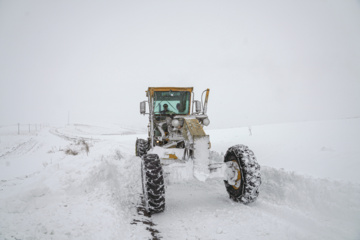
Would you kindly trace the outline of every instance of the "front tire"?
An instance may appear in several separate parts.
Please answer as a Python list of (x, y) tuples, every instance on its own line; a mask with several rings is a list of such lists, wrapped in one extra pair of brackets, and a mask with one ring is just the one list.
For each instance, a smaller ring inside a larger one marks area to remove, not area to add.
[(159, 158), (157, 154), (147, 154), (142, 156), (142, 182), (144, 199), (145, 203), (145, 207), (148, 213), (153, 214), (151, 213), (156, 213), (163, 212), (165, 208), (165, 189), (163, 173), (162, 167)]
[(253, 152), (247, 146), (243, 145), (236, 145), (229, 148), (225, 154), (224, 161), (227, 165), (227, 174), (228, 180), (225, 180), (225, 186), (230, 198), (235, 201), (245, 203), (245, 204), (253, 202), (256, 200), (259, 194), (259, 188), (261, 183), (261, 179), (260, 166), (257, 162), (256, 158)]

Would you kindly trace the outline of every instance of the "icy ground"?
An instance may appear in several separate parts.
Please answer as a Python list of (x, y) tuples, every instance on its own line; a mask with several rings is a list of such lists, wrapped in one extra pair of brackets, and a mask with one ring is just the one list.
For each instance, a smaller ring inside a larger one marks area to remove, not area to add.
[(17, 127), (0, 127), (0, 239), (150, 239), (154, 238), (171, 239), (321, 239), (360, 239), (360, 147), (360, 119), (348, 119), (333, 121), (294, 123), (208, 131), (212, 144), (213, 156), (221, 156), (230, 146), (240, 143), (248, 145), (255, 153), (261, 166), (262, 182), (259, 199), (254, 204), (244, 205), (233, 202), (228, 197), (221, 178), (212, 178), (204, 182), (193, 179), (167, 181), (166, 196), (166, 212), (150, 217), (144, 216), (141, 206), (140, 158), (134, 156), (134, 144), (137, 137), (145, 138), (145, 134), (115, 126), (99, 126), (77, 125), (43, 128), (37, 132), (17, 134)]

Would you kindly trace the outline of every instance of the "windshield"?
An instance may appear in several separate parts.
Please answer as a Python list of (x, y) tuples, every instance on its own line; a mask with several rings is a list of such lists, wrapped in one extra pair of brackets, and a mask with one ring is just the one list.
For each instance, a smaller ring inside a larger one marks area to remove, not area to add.
[(188, 91), (168, 91), (164, 92), (156, 91), (158, 92), (154, 92), (154, 113), (157, 114), (182, 114), (186, 115), (189, 114), (190, 100), (190, 92)]

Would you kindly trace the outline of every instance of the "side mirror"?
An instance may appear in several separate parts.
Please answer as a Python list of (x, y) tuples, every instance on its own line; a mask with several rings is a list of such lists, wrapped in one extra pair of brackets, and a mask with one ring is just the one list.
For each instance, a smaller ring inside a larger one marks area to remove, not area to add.
[(195, 104), (195, 109), (196, 113), (200, 113), (201, 111), (201, 102), (196, 100), (195, 102), (194, 100)]
[(146, 112), (146, 101), (142, 101), (144, 102), (140, 102), (140, 114), (145, 114)]

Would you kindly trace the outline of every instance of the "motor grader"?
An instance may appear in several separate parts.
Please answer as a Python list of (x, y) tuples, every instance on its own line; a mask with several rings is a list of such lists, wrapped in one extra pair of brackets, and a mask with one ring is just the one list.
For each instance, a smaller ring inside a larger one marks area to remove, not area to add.
[(213, 172), (220, 171), (223, 173), (225, 186), (230, 198), (236, 201), (244, 203), (251, 203), (258, 197), (261, 180), (260, 167), (253, 152), (246, 145), (236, 145), (229, 148), (224, 156), (224, 163), (212, 163), (210, 160), (210, 151), (211, 145), (209, 136), (204, 132), (204, 127), (209, 125), (210, 121), (207, 115), (207, 107), (210, 89), (207, 89), (201, 93), (201, 100), (194, 100), (195, 95), (192, 87), (149, 87), (146, 92), (147, 100), (140, 103), (140, 114), (149, 114), (148, 135), (148, 139), (136, 139), (135, 150), (136, 155), (142, 158), (142, 183), (145, 207), (150, 214), (165, 211), (165, 175), (164, 168), (172, 164), (192, 166), (186, 169), (196, 178), (202, 181), (206, 181), (207, 177)]

